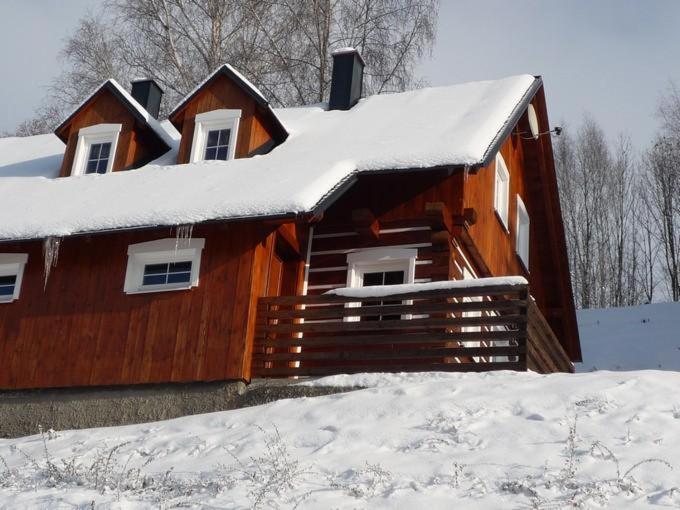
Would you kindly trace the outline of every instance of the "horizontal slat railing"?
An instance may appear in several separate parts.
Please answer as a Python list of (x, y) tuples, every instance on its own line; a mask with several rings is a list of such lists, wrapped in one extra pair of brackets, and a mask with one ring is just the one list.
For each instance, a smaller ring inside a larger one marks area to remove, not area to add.
[[(527, 328), (529, 299), (527, 284), (507, 283), (492, 284), (480, 280), (478, 284), (451, 288), (434, 288), (429, 284), (416, 284), (402, 292), (376, 297), (343, 296), (332, 294), (316, 296), (285, 296), (260, 298), (252, 363), (252, 377), (276, 377), (322, 375), (374, 371), (482, 371), (503, 369), (527, 370)], [(380, 288), (384, 293), (392, 289)]]

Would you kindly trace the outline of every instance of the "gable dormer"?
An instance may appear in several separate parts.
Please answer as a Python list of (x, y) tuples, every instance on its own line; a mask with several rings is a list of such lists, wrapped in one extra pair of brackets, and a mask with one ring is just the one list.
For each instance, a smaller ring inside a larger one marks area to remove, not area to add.
[(160, 100), (161, 89), (151, 80), (144, 80), (133, 83), (133, 88), (146, 93), (138, 96), (152, 102), (143, 105), (129, 94), (114, 80), (110, 79), (105, 82), (92, 94), (64, 121), (56, 128), (55, 133), (66, 145), (59, 176), (63, 177), (97, 173), (100, 174), (137, 168), (159, 157), (171, 148), (172, 140), (154, 117), (146, 108), (155, 109), (154, 103)]
[(179, 104), (169, 115), (169, 119), (181, 134), (181, 140), (178, 152), (177, 163), (181, 164), (206, 160), (225, 160), (248, 157), (266, 153), (286, 139), (288, 134), (262, 93), (230, 65), (225, 64), (214, 72)]

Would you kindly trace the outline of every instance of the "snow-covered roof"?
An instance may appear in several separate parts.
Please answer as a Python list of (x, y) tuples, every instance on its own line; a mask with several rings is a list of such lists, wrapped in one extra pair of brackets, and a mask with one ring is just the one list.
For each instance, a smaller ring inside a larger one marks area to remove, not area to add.
[(24, 137), (12, 137), (0, 138), (0, 178), (7, 177), (39, 177), (53, 178), (58, 176), (62, 162), (65, 145), (59, 138), (52, 134)]
[(323, 105), (276, 110), (290, 134), (288, 139), (268, 154), (223, 162), (214, 161), (165, 166), (157, 161), (138, 170), (55, 179), (40, 178), (2, 178), (3, 199), (0, 203), (0, 239), (39, 238), (114, 229), (183, 224), (212, 220), (287, 215), (313, 212), (334, 191), (360, 173), (378, 171), (486, 164), (530, 100), (541, 80), (527, 74), (503, 79), (374, 96), (362, 100), (349, 111), (327, 111)]
[(54, 132), (59, 132), (70, 120), (78, 112), (96, 95), (103, 89), (107, 88), (117, 95), (131, 108), (134, 115), (147, 124), (152, 131), (171, 149), (174, 143), (173, 139), (161, 125), (161, 123), (156, 119), (136, 100), (114, 79), (108, 79), (99, 86), (78, 106), (71, 112), (67, 118), (62, 121)]

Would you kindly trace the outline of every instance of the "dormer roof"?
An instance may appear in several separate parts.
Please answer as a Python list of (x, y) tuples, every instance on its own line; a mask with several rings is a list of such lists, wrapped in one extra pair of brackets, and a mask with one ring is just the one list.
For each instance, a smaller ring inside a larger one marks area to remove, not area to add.
[(68, 143), (68, 136), (66, 133), (66, 129), (73, 119), (104, 90), (111, 92), (130, 113), (138, 121), (143, 125), (147, 126), (168, 149), (174, 148), (175, 143), (172, 138), (161, 125), (159, 121), (148, 112), (114, 79), (108, 79), (99, 86), (58, 125), (54, 132), (64, 143)]
[(264, 112), (271, 122), (274, 129), (274, 138), (279, 143), (283, 142), (288, 136), (288, 132), (263, 93), (237, 70), (229, 64), (223, 64), (198, 85), (188, 94), (179, 103), (167, 117), (176, 127), (179, 118), (186, 107), (204, 88), (220, 76), (225, 76), (251, 98)]

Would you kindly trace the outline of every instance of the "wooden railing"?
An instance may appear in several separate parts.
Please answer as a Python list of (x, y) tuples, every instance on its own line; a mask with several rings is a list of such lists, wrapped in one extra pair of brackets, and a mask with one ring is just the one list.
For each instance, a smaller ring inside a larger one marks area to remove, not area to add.
[(442, 284), (418, 284), (407, 287), (381, 288), (389, 294), (378, 297), (359, 297), (355, 295), (287, 296), (260, 298), (252, 367), (252, 377), (283, 377), (383, 371), (444, 371), (535, 370), (540, 372), (571, 371), (571, 363), (549, 327), (529, 296), (526, 283), (507, 283), (507, 279), (485, 279), (474, 282), (446, 282)]

